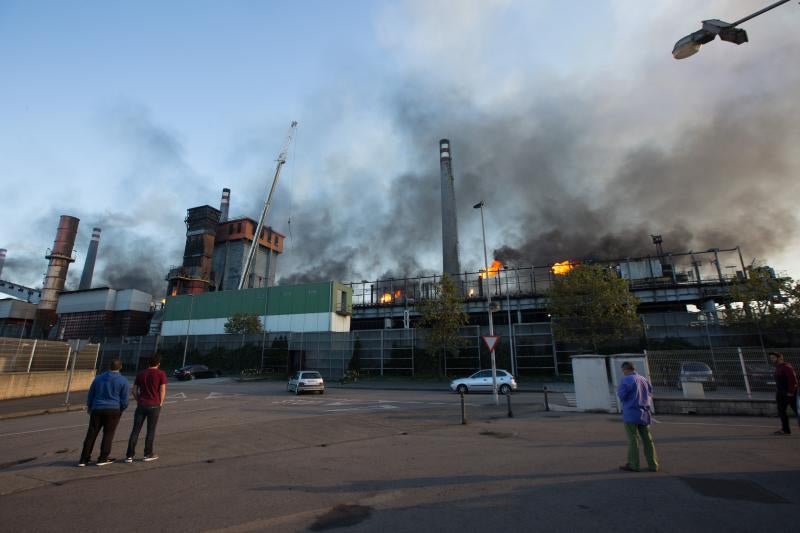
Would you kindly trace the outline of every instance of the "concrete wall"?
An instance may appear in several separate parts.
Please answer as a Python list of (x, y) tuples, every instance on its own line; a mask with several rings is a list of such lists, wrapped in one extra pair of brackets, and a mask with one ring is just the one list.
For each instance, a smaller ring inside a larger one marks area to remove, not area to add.
[[(747, 416), (760, 416), (777, 417), (777, 409), (775, 400), (719, 399), (669, 399), (655, 397), (654, 402), (655, 414), (694, 414), (702, 416), (734, 415)], [(789, 409), (790, 415), (794, 414)]]
[[(46, 395), (50, 394), (65, 393), (68, 379), (68, 372), (54, 372), (8, 373), (0, 373), (0, 400)], [(71, 391), (79, 391), (88, 390), (95, 375), (95, 370), (76, 370), (73, 375), (71, 385)]]

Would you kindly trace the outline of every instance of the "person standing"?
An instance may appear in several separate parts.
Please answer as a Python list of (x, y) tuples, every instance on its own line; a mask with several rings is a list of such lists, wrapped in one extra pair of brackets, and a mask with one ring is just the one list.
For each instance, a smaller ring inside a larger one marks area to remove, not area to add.
[(774, 377), (776, 385), (776, 400), (778, 415), (781, 421), (782, 429), (773, 433), (776, 435), (783, 435), (787, 436), (791, 435), (791, 431), (787, 411), (787, 407), (791, 406), (796, 415), (800, 416), (798, 413), (797, 398), (798, 390), (798, 379), (794, 369), (788, 362), (785, 362), (783, 354), (776, 352), (770, 352), (769, 355), (772, 363), (775, 367)]
[(130, 387), (127, 379), (120, 374), (122, 364), (119, 359), (112, 359), (109, 370), (96, 377), (91, 384), (87, 398), (87, 409), (90, 416), (89, 424), (78, 466), (83, 467), (89, 463), (96, 439), (101, 429), (103, 430), (100, 452), (96, 465), (103, 466), (111, 463), (115, 460), (109, 458), (114, 434), (122, 413), (128, 407), (128, 398)]
[(167, 375), (160, 368), (160, 356), (156, 354), (151, 358), (147, 369), (140, 371), (136, 377), (133, 388), (133, 394), (137, 402), (137, 406), (134, 416), (134, 421), (128, 444), (125, 463), (133, 463), (138, 438), (145, 421), (147, 422), (147, 430), (144, 451), (144, 461), (152, 461), (159, 458), (154, 454), (153, 448), (157, 422), (166, 396)]
[(621, 368), (624, 375), (617, 390), (622, 406), (623, 421), (628, 441), (628, 459), (626, 464), (619, 467), (622, 471), (639, 472), (640, 459), (639, 454), (639, 440), (641, 440), (648, 465), (648, 470), (652, 472), (658, 472), (660, 468), (652, 436), (649, 427), (651, 419), (652, 386), (647, 379), (636, 372), (632, 363), (626, 361), (622, 363)]

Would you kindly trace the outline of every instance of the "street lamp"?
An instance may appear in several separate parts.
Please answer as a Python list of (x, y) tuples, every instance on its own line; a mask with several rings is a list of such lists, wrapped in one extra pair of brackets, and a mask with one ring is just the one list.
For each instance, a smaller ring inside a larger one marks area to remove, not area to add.
[(747, 33), (742, 29), (735, 27), (757, 16), (788, 2), (790, 0), (780, 0), (754, 13), (732, 23), (728, 23), (717, 19), (703, 20), (701, 29), (677, 41), (672, 52), (674, 59), (683, 59), (691, 56), (698, 52), (701, 46), (714, 40), (717, 35), (723, 40), (739, 45), (748, 41)]
[[(485, 267), (484, 274), (481, 279), (482, 284), (484, 279), (488, 279), (488, 274), (489, 270), (488, 259), (486, 244), (484, 218), (484, 201), (482, 201), (472, 207), (480, 210), (483, 241), (483, 246)], [(496, 367), (495, 352), (493, 347), (490, 351), (491, 361), (493, 397), (496, 405), (499, 405), (499, 401), (497, 388)], [(487, 283), (486, 291), (487, 299), (487, 308), (489, 323), (489, 335), (493, 337), (494, 335), (491, 298), (490, 291), (490, 287)]]

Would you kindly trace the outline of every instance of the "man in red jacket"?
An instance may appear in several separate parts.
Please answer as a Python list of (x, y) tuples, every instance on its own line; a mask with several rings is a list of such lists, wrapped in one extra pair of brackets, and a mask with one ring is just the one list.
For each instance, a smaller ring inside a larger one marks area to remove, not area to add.
[(772, 362), (775, 366), (776, 400), (778, 413), (783, 428), (774, 434), (790, 436), (791, 432), (787, 412), (787, 407), (791, 406), (797, 416), (798, 414), (797, 402), (798, 384), (797, 376), (793, 368), (789, 363), (785, 362), (783, 354), (776, 352), (770, 352), (769, 356)]
[(148, 368), (138, 373), (133, 386), (133, 394), (138, 403), (134, 416), (134, 424), (130, 435), (125, 463), (133, 463), (137, 441), (144, 422), (147, 421), (147, 432), (145, 440), (144, 456), (143, 461), (148, 462), (159, 458), (154, 454), (153, 449), (156, 427), (162, 406), (165, 399), (167, 378), (165, 373), (159, 369), (160, 363), (160, 356), (156, 353), (150, 360)]

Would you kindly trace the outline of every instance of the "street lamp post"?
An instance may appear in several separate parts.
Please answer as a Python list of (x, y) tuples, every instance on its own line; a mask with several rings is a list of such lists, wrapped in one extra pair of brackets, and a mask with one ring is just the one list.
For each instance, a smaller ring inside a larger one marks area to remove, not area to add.
[(189, 315), (187, 323), (186, 338), (184, 347), (182, 364), (181, 366), (182, 368), (186, 366), (186, 361), (188, 346), (190, 329), (193, 307), (194, 294), (190, 294), (190, 306)]
[[(484, 279), (488, 279), (489, 268), (485, 234), (484, 213), (484, 201), (482, 201), (472, 207), (480, 210), (483, 241), (484, 260), (485, 266), (484, 274), (481, 279), (482, 284)], [(498, 396), (496, 372), (496, 361), (494, 347), (490, 351), (492, 375), (492, 384), (493, 396), (495, 404), (499, 406), (499, 400)], [(493, 337), (494, 333), (492, 311), (492, 307), (490, 291), (490, 287), (487, 283), (486, 289), (488, 317), (489, 321), (489, 335)]]
[(741, 24), (789, 1), (790, 0), (780, 0), (760, 10), (732, 23), (728, 23), (717, 19), (703, 20), (701, 29), (676, 41), (672, 54), (675, 59), (684, 59), (697, 53), (702, 45), (713, 41), (717, 35), (723, 40), (739, 45), (749, 41), (746, 31), (735, 27)]

